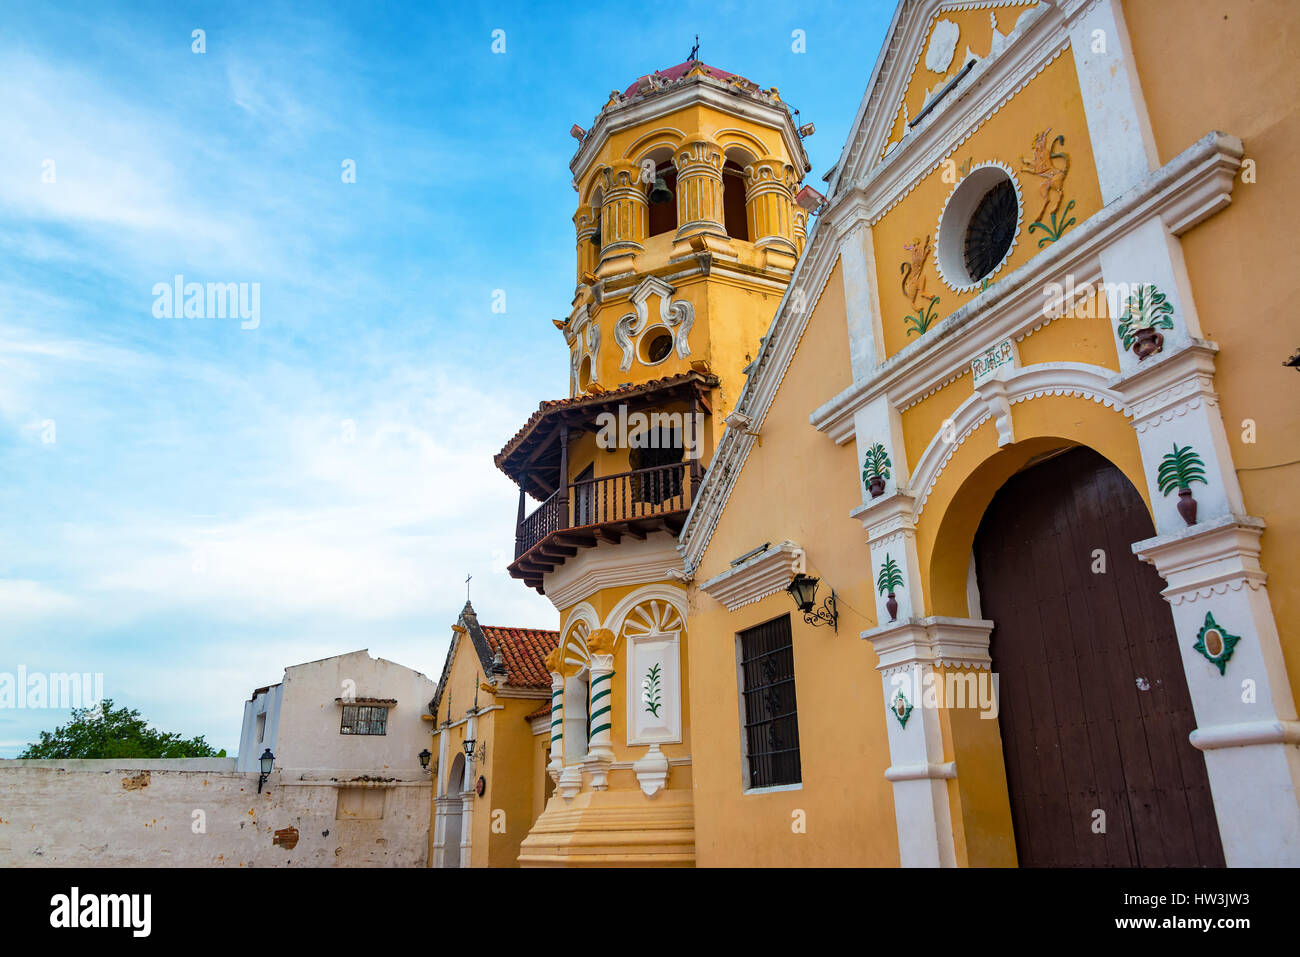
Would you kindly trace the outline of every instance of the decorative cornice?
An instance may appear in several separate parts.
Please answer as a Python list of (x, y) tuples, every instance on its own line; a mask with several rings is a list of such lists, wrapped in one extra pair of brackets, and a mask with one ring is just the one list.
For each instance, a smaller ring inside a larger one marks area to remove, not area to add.
[(1252, 516), (1229, 514), (1207, 519), (1192, 526), (1134, 543), (1131, 550), (1141, 559), (1153, 565), (1168, 584), (1161, 594), (1174, 606), (1246, 588), (1257, 590), (1265, 585), (1267, 576), (1259, 564), (1260, 538), (1265, 527), (1263, 520)]
[(1215, 407), (1219, 402), (1213, 385), (1214, 357), (1218, 350), (1217, 343), (1196, 339), (1185, 342), (1174, 350), (1143, 361), (1133, 371), (1113, 376), (1109, 385), (1114, 391), (1124, 396), (1134, 418), (1134, 427), (1140, 433), (1204, 405)]
[(879, 659), (876, 669), (885, 675), (897, 674), (918, 666), (990, 669), (989, 638), (995, 623), (989, 620), (934, 616), (899, 620), (862, 632), (860, 636), (871, 643)]
[(785, 589), (793, 578), (805, 570), (805, 557), (803, 549), (793, 542), (784, 541), (760, 554), (704, 582), (700, 587), (704, 592), (725, 605), (729, 612)]
[(778, 98), (761, 98), (747, 93), (725, 82), (703, 74), (691, 74), (674, 83), (672, 87), (654, 95), (641, 97), (602, 109), (570, 163), (575, 188), (612, 137), (625, 130), (648, 124), (655, 119), (692, 106), (706, 106), (733, 117), (779, 131), (787, 151), (797, 165), (806, 172), (811, 166), (786, 104)]
[(604, 544), (583, 551), (544, 577), (545, 593), (557, 610), (566, 609), (600, 589), (665, 581), (673, 571), (682, 571), (682, 561), (671, 538), (661, 535), (651, 535), (643, 542), (624, 542), (617, 546)]

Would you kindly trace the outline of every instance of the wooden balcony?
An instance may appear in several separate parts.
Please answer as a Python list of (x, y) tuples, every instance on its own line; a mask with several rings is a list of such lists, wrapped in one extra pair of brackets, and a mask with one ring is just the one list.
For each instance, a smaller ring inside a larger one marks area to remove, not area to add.
[(510, 575), (541, 591), (544, 575), (577, 554), (579, 548), (595, 547), (601, 541), (616, 544), (626, 535), (643, 540), (651, 532), (664, 528), (673, 534), (680, 532), (700, 480), (698, 461), (677, 463), (589, 479), (562, 486), (528, 515), (520, 518), (517, 525), (514, 562), (509, 566)]

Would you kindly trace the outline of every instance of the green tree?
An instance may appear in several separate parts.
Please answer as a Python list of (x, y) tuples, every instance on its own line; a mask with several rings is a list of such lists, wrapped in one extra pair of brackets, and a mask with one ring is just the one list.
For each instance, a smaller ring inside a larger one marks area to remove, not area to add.
[(185, 740), (178, 733), (164, 733), (150, 727), (137, 710), (124, 707), (114, 708), (112, 699), (105, 699), (96, 705), (72, 710), (71, 721), (52, 732), (41, 732), (40, 742), (29, 745), (18, 757), (23, 759), (174, 758), (203, 757), (225, 757), (225, 751), (216, 751), (200, 736)]

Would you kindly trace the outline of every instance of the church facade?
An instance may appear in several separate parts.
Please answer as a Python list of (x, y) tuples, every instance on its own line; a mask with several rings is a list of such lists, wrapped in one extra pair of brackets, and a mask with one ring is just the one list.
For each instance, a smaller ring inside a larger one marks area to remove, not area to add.
[(692, 60), (613, 93), (590, 130), (575, 129), (577, 284), (569, 319), (558, 323), (568, 348), (570, 396), (544, 402), (496, 458), (521, 489), (512, 575), (551, 598), (558, 616), (544, 754), (514, 768), (545, 799), (517, 848), (521, 865), (1230, 866), (1300, 863), (1300, 726), (1296, 713), (1300, 571), (1288, 558), (1300, 511), (1285, 485), (1300, 413), (1286, 314), (1297, 279), (1269, 262), (1293, 206), (1281, 169), (1300, 141), (1290, 82), (1262, 83), (1257, 71), (1204, 71), (1202, 63), (1271, 63), (1285, 79), (1295, 12), (1279, 2), (1240, 16), (1207, 2), (902, 0), (824, 197), (801, 183), (808, 166), (794, 118), (777, 91)]

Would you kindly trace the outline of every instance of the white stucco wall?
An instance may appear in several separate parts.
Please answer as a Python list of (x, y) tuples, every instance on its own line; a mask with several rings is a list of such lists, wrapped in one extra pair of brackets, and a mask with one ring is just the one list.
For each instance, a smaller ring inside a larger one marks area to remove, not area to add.
[[(276, 766), (287, 770), (308, 768), (313, 769), (359, 768), (419, 771), (418, 753), (430, 745), (429, 725), (421, 719), (436, 690), (436, 683), (423, 674), (381, 658), (373, 658), (364, 650), (287, 668), (284, 675), (275, 750)], [(386, 735), (341, 735), (342, 706), (336, 699), (351, 692), (358, 698), (396, 699), (397, 705), (389, 710)]]
[[(0, 866), (260, 866), (366, 866), (423, 867), (427, 856), (431, 788), (424, 772), (386, 774), (379, 784), (349, 781), (363, 775), (376, 777), (372, 770), (298, 774), (274, 772), (259, 795), (256, 775), (235, 772), (235, 759), (0, 761)], [(296, 846), (275, 844), (276, 832), (296, 829)]]

